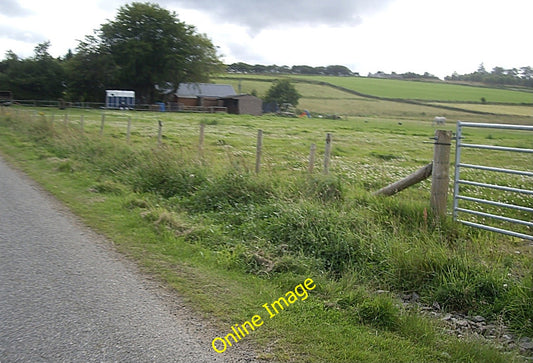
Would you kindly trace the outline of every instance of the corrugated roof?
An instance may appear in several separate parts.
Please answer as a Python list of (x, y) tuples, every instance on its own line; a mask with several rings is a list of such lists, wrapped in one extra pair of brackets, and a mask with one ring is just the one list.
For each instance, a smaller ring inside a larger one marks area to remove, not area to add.
[(196, 83), (182, 83), (179, 87), (177, 93), (178, 97), (196, 97), (200, 96), (209, 97), (224, 97), (228, 96), (235, 95), (235, 91), (233, 86), (224, 84), (218, 84)]
[(241, 94), (237, 95), (231, 95), (223, 97), (221, 98), (228, 99), (237, 99), (250, 98), (254, 98), (254, 99), (258, 98), (258, 97), (248, 94)]

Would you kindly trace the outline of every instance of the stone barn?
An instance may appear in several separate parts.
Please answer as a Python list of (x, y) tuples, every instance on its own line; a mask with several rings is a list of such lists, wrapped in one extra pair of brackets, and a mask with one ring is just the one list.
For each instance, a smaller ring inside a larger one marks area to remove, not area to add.
[(248, 114), (256, 116), (262, 115), (262, 106), (263, 102), (260, 98), (250, 95), (245, 94), (243, 95), (234, 95), (226, 97), (221, 98), (220, 101), (222, 101), (222, 106), (227, 108), (227, 112), (231, 114)]

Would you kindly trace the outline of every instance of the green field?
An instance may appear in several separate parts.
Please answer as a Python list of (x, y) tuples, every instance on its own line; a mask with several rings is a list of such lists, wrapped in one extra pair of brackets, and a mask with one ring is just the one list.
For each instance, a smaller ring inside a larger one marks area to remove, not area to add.
[[(481, 103), (481, 98), (485, 98), (486, 103), (533, 104), (533, 90), (527, 90), (522, 91), (475, 86), (460, 85), (443, 82), (429, 82), (382, 79), (362, 77), (305, 76), (300, 75), (292, 75), (288, 76), (278, 76), (277, 78), (287, 78), (297, 81), (324, 82), (368, 95), (391, 99), (403, 99), (429, 101), (454, 102), (470, 102)], [(242, 79), (256, 79), (263, 82), (276, 78), (275, 76), (246, 75), (228, 75), (224, 78)]]
[[(452, 106), (466, 110), (470, 110), (493, 114), (498, 114), (504, 116), (523, 116), (533, 118), (533, 105), (529, 105), (503, 104), (494, 105), (488, 104), (480, 104), (468, 103), (464, 104), (460, 103), (457, 103)], [(438, 107), (440, 105), (449, 106), (449, 104), (435, 103)]]
[[(459, 120), (465, 121), (484, 122), (496, 115), (500, 117), (500, 122), (526, 124), (533, 122), (533, 93), (446, 84), (374, 79), (335, 77), (308, 77), (304, 79), (294, 76), (295, 81), (294, 85), (302, 96), (298, 105), (299, 110), (309, 110), (314, 116), (327, 115), (334, 115), (364, 117), (385, 117), (403, 120), (431, 121), (435, 116), (445, 116), (452, 122)], [(215, 79), (217, 83), (231, 84), (238, 93), (239, 88), (242, 93), (256, 93), (260, 96), (265, 95), (274, 78), (266, 76), (232, 75), (228, 77)], [(383, 90), (376, 86), (374, 95), (384, 99), (379, 99), (352, 94), (324, 84), (317, 84), (316, 81), (325, 81), (371, 95), (373, 85), (383, 85)], [(487, 98), (487, 92), (494, 94), (496, 104), (481, 102), (479, 95), (484, 93)], [(419, 92), (427, 96), (427, 100), (417, 101), (417, 104), (411, 104), (408, 95), (415, 96)], [(445, 101), (460, 94), (465, 97), (457, 97), (454, 102)], [(396, 101), (388, 100), (389, 95), (401, 99)], [(440, 102), (433, 102), (429, 100), (440, 96)]]
[[(11, 108), (0, 109), (0, 151), (12, 162), (20, 166), (83, 218), (86, 223), (112, 239), (117, 248), (139, 263), (142, 268), (175, 289), (223, 334), (233, 325), (265, 312), (261, 305), (274, 301), (309, 277), (318, 285), (305, 301), (297, 301), (244, 339), (256, 349), (259, 358), (273, 361), (322, 362), (521, 362), (518, 346), (503, 347), (498, 339), (485, 340), (470, 336), (456, 337), (440, 318), (429, 318), (420, 311), (438, 302), (444, 312), (461, 312), (468, 316), (481, 315), (491, 322), (504, 323), (514, 335), (533, 336), (533, 256), (531, 244), (518, 239), (473, 229), (433, 217), (429, 205), (430, 184), (427, 180), (390, 198), (373, 196), (372, 192), (411, 173), (432, 160), (434, 127), (431, 122), (434, 108), (354, 96), (326, 86), (298, 82), (303, 103), (331, 107), (333, 113), (345, 115), (340, 120), (226, 115), (105, 111), (105, 128), (100, 135), (102, 111)], [(525, 132), (470, 130), (464, 135), (467, 142), (533, 148), (533, 139)], [(467, 162), (531, 171), (531, 156), (473, 151), (464, 155)], [(502, 115), (480, 115), (459, 111), (449, 111), (453, 116), (466, 121), (502, 122)], [(333, 135), (332, 158), (328, 176), (322, 174), (326, 132)], [(498, 182), (531, 190), (533, 179), (508, 177)], [(257, 130), (264, 132), (260, 174), (255, 174)], [(241, 90), (255, 89), (262, 94), (270, 83), (243, 79)], [(530, 207), (533, 198), (513, 199), (504, 192), (490, 196)], [(400, 295), (415, 292), (420, 296), (420, 305), (403, 305)], [(309, 151), (312, 143), (318, 145), (313, 174), (309, 175)], [(489, 172), (472, 173), (473, 178), (495, 182)], [(512, 121), (533, 125), (531, 117), (514, 115)], [(206, 125), (203, 148), (199, 151), (199, 132), (201, 123)], [(158, 121), (162, 121), (162, 144), (158, 146)], [(128, 117), (132, 120), (130, 141), (126, 140)], [(531, 215), (519, 213), (511, 216), (526, 219)], [(443, 128), (454, 131), (453, 122)]]
[(481, 102), (481, 98), (485, 98), (487, 103), (533, 103), (533, 93), (500, 89), (441, 83), (379, 79), (359, 77), (303, 77), (306, 79), (322, 81), (367, 94), (380, 97), (429, 101), (436, 100), (448, 102)]

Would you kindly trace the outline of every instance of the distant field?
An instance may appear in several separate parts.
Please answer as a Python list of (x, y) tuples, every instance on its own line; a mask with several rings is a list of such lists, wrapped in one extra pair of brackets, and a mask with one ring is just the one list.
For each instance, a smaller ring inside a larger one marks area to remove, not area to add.
[(490, 88), (468, 86), (440, 83), (408, 81), (354, 77), (301, 77), (307, 79), (312, 79), (326, 82), (367, 94), (388, 98), (395, 98), (419, 100), (430, 100), (476, 102), (480, 102), (483, 96), (488, 103), (496, 102), (507, 103), (533, 103), (533, 93)]
[[(460, 120), (469, 121), (487, 121), (487, 115), (473, 113), (468, 111), (482, 112), (505, 116), (505, 121), (523, 124), (533, 124), (533, 106), (515, 103), (494, 105), (493, 104), (446, 102), (443, 98), (440, 102), (428, 102), (424, 105), (407, 103), (402, 100), (397, 102), (359, 96), (325, 85), (295, 81), (294, 85), (302, 96), (298, 105), (298, 109), (306, 109), (315, 114), (367, 117), (388, 117), (413, 120), (430, 121), (436, 116), (444, 116), (454, 121)], [(238, 93), (256, 93), (260, 98), (265, 95), (274, 78), (267, 76), (253, 76), (245, 75), (243, 79), (234, 74), (230, 77), (215, 79), (216, 83), (222, 83), (231, 84)], [(384, 85), (393, 89), (383, 89), (380, 95), (391, 94), (402, 87), (410, 86), (439, 88), (443, 87), (468, 91), (497, 91), (505, 95), (506, 92), (524, 94), (533, 98), (533, 93), (500, 90), (475, 87), (429, 83), (400, 81), (381, 82), (385, 80), (367, 79), (361, 83), (368, 81)], [(332, 77), (309, 77), (310, 80), (317, 81), (321, 78), (337, 83), (352, 81), (354, 85), (363, 80), (358, 78)], [(361, 93), (370, 93), (364, 89), (356, 89)], [(492, 122), (504, 122), (500, 119), (496, 119)], [(457, 110), (447, 109), (443, 107), (453, 107)]]
[(463, 104), (459, 103), (455, 104), (431, 103), (437, 105), (441, 105), (457, 107), (462, 109), (478, 111), (504, 115), (509, 115), (528, 116), (533, 117), (533, 105), (501, 105), (479, 104)]
[[(452, 84), (441, 82), (426, 82), (380, 79), (361, 77), (304, 76), (295, 75), (287, 76), (277, 76), (279, 78), (284, 77), (319, 82), (325, 82), (359, 92), (365, 94), (386, 98), (392, 98), (418, 100), (452, 102), (481, 102), (482, 97), (489, 103), (504, 103), (517, 104), (524, 103), (529, 104), (533, 103), (533, 93), (531, 92), (481, 87)], [(229, 77), (237, 79), (242, 78), (254, 78), (260, 81), (270, 80), (276, 78), (276, 76), (249, 75), (228, 75)]]

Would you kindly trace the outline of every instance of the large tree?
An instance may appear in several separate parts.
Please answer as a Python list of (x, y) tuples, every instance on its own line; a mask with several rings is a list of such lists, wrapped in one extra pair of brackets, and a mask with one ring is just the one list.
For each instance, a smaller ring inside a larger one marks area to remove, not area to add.
[(64, 67), (67, 75), (67, 99), (74, 101), (83, 101), (102, 102), (106, 89), (120, 87), (116, 80), (117, 67), (110, 53), (102, 51), (98, 39), (93, 36), (87, 36), (84, 40), (79, 42), (75, 55), (69, 54), (65, 57), (65, 63)]
[(154, 102), (156, 85), (172, 90), (176, 90), (181, 82), (195, 82), (206, 81), (210, 75), (221, 70), (222, 64), (218, 58), (216, 50), (211, 41), (204, 35), (197, 33), (194, 27), (179, 21), (176, 14), (165, 9), (156, 4), (134, 2), (120, 8), (115, 20), (110, 21), (102, 26), (98, 33), (101, 41), (101, 53), (112, 55), (114, 61), (117, 66), (117, 82), (124, 88), (130, 88), (136, 91), (142, 102)]

